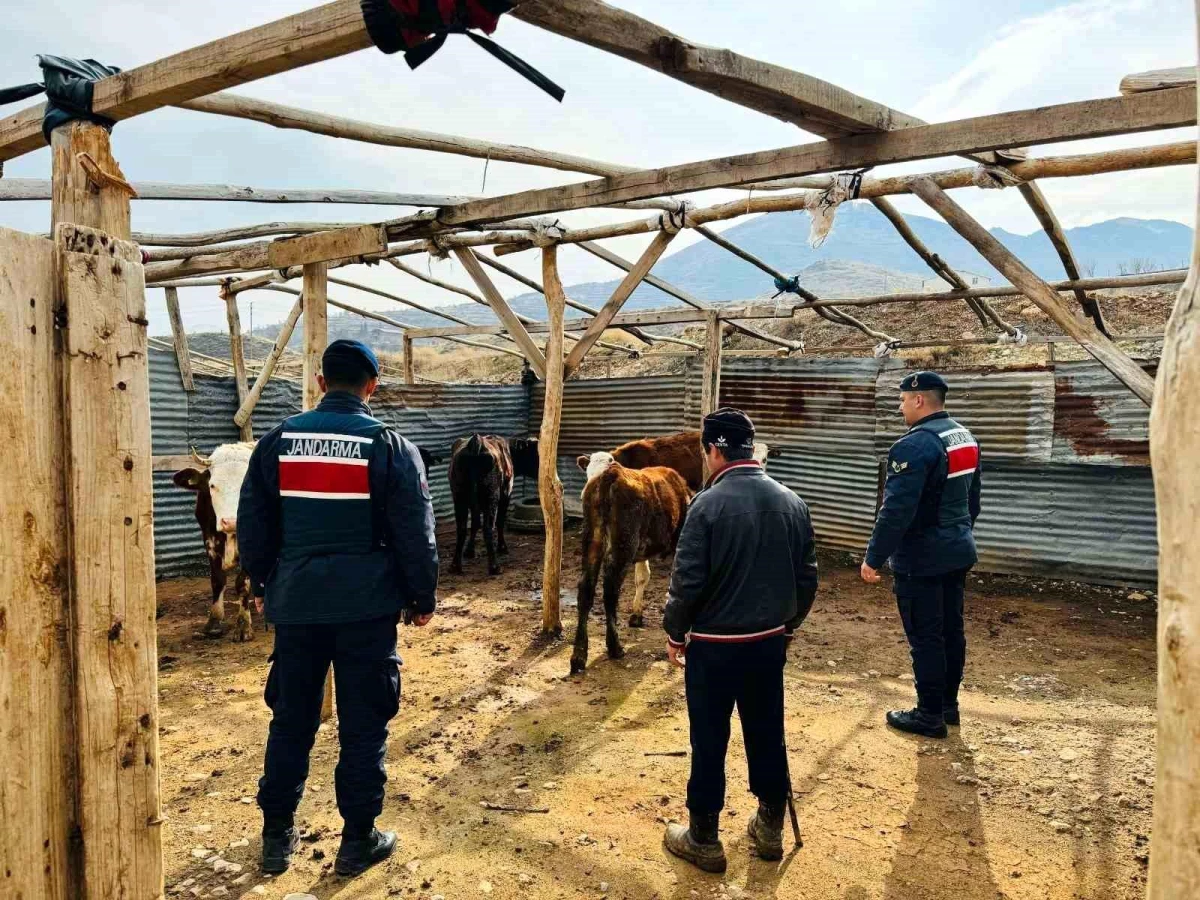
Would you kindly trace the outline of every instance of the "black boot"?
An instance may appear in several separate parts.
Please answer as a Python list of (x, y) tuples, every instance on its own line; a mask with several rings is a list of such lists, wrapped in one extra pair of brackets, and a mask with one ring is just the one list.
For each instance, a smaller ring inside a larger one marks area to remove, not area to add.
[(686, 828), (679, 824), (669, 824), (664, 837), (664, 847), (672, 854), (691, 863), (704, 871), (712, 873), (725, 873), (727, 862), (723, 846), (719, 839), (719, 813), (712, 814), (690, 814), (690, 827)]
[(955, 703), (951, 705), (945, 705), (943, 711), (943, 717), (946, 725), (951, 726), (960, 726), (960, 714), (958, 704)]
[(902, 731), (932, 738), (945, 738), (948, 734), (944, 718), (940, 713), (936, 714), (915, 708), (911, 710), (897, 711), (889, 711), (886, 715), (887, 724), (893, 728)]
[(349, 877), (357, 876), (373, 865), (391, 856), (397, 846), (397, 837), (394, 831), (382, 832), (373, 827), (365, 836), (347, 836), (344, 832), (335, 863), (335, 873), (340, 876)]
[(276, 875), (286, 872), (290, 865), (292, 856), (298, 845), (299, 839), (296, 829), (290, 825), (265, 824), (262, 834), (262, 871), (266, 874)]
[(747, 831), (757, 855), (763, 860), (774, 861), (782, 859), (783, 853), (783, 829), (786, 800), (776, 804), (769, 804), (760, 800), (757, 813), (749, 822)]

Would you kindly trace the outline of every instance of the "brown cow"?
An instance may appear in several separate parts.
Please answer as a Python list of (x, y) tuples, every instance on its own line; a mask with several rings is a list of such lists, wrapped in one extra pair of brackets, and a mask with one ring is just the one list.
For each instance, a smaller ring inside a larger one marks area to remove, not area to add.
[(683, 477), (673, 468), (658, 466), (641, 469), (628, 468), (616, 462), (611, 453), (599, 452), (591, 456), (588, 481), (583, 493), (582, 572), (578, 587), (578, 622), (571, 664), (572, 675), (586, 669), (588, 650), (587, 619), (594, 603), (596, 587), (603, 568), (603, 594), (606, 622), (606, 642), (609, 658), (618, 659), (625, 655), (616, 630), (616, 611), (621, 585), (632, 566), (638, 583), (632, 624), (641, 624), (645, 582), (649, 577), (648, 558), (673, 555), (692, 492)]
[[(577, 465), (587, 473), (589, 483), (596, 475), (615, 463), (627, 469), (643, 470), (649, 467), (661, 466), (672, 469), (681, 475), (692, 493), (699, 491), (706, 481), (707, 471), (700, 431), (689, 431), (664, 436), (637, 440), (622, 445), (612, 451), (577, 457)], [(630, 627), (642, 627), (644, 623), (644, 593), (651, 576), (648, 558), (639, 556), (634, 565), (635, 592), (632, 611), (629, 621)], [(781, 455), (781, 451), (771, 449), (764, 443), (755, 443), (754, 458), (765, 466), (767, 458), (775, 458)]]
[[(462, 575), (462, 557), (473, 558), (477, 530), (482, 528), (488, 563), (489, 576), (502, 572), (496, 554), (506, 554), (505, 525), (515, 476), (536, 476), (538, 472), (537, 439), (507, 439), (494, 435), (473, 434), (456, 440), (452, 447), (448, 475), (455, 509), (456, 525), (456, 545), (450, 572)], [(468, 516), (471, 526), (469, 542), (467, 538)]]

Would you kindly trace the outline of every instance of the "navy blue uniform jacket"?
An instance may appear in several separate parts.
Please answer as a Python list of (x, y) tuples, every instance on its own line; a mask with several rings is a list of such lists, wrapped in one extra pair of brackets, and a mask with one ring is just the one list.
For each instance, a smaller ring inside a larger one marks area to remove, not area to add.
[[(351, 393), (330, 392), (315, 410), (290, 418), (261, 438), (254, 450), (240, 494), (237, 531), (241, 564), (250, 575), (256, 595), (265, 595), (267, 620), (279, 624), (347, 623), (394, 615), (409, 606), (416, 614), (434, 613), (439, 566), (435, 535), (435, 519), (423, 464), (415, 446), (370, 415), (369, 407)], [(323, 433), (342, 434), (355, 453), (365, 453), (370, 500), (362, 502), (332, 500), (324, 503), (310, 497), (280, 497), (280, 457), (294, 452), (294, 438), (283, 438), (284, 431), (318, 437)]]
[(948, 463), (942, 442), (937, 435), (918, 427), (933, 420), (950, 418), (944, 410), (923, 418), (890, 448), (887, 464), (887, 476), (882, 503), (865, 558), (866, 564), (880, 570), (889, 559), (893, 571), (901, 575), (932, 576), (968, 568), (978, 560), (972, 528), (980, 512), (981, 490), (981, 463), (977, 462), (968, 491), (967, 503), (969, 520), (947, 525), (937, 525), (939, 499), (947, 478)]

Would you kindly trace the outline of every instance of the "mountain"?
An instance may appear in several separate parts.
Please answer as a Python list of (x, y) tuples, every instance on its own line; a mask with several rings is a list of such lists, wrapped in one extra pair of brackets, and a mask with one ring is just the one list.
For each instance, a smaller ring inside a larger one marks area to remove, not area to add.
[[(730, 240), (787, 273), (799, 273), (801, 284), (819, 296), (848, 296), (919, 291), (935, 277), (895, 231), (891, 224), (868, 202), (852, 202), (841, 206), (831, 233), (819, 250), (808, 247), (809, 215), (801, 211), (759, 216), (722, 232)], [(1084, 275), (1107, 276), (1127, 271), (1187, 267), (1192, 246), (1192, 228), (1172, 221), (1119, 218), (1066, 231)], [(742, 301), (774, 294), (774, 286), (768, 275), (708, 241), (700, 241), (660, 260), (653, 273), (707, 302)], [(994, 284), (1004, 281), (974, 249), (941, 220), (910, 214), (907, 220), (921, 240), (972, 284), (972, 275), (982, 275)], [(1038, 274), (1052, 281), (1066, 277), (1052, 245), (1042, 230), (1023, 236), (999, 228), (990, 231)], [(595, 307), (602, 306), (620, 281), (569, 285), (568, 297)], [(625, 304), (625, 311), (679, 305), (679, 301), (644, 283)], [(537, 320), (545, 319), (545, 302), (540, 294), (529, 292), (508, 299), (517, 314)], [(440, 308), (475, 324), (496, 321), (490, 310), (478, 304), (466, 303)], [(416, 311), (396, 313), (404, 322), (420, 327), (447, 325), (447, 321)], [(357, 316), (336, 325), (349, 333), (362, 328)], [(278, 332), (274, 326), (256, 332), (269, 337)], [(330, 316), (331, 339), (334, 335), (336, 317)], [(568, 308), (568, 316), (583, 315)]]

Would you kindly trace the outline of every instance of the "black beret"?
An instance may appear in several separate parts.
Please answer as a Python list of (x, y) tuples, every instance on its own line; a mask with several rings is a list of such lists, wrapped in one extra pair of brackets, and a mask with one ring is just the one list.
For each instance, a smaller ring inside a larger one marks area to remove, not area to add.
[(702, 439), (704, 443), (720, 446), (733, 446), (752, 447), (755, 433), (753, 422), (744, 412), (735, 408), (723, 407), (703, 418)]
[(323, 366), (327, 360), (335, 359), (339, 362), (356, 365), (373, 377), (377, 377), (380, 371), (378, 359), (374, 353), (366, 344), (358, 340), (338, 339), (329, 344), (322, 357)]
[(900, 391), (923, 391), (939, 389), (945, 391), (949, 389), (945, 380), (935, 372), (929, 371), (919, 371), (910, 374), (901, 380), (899, 387)]

